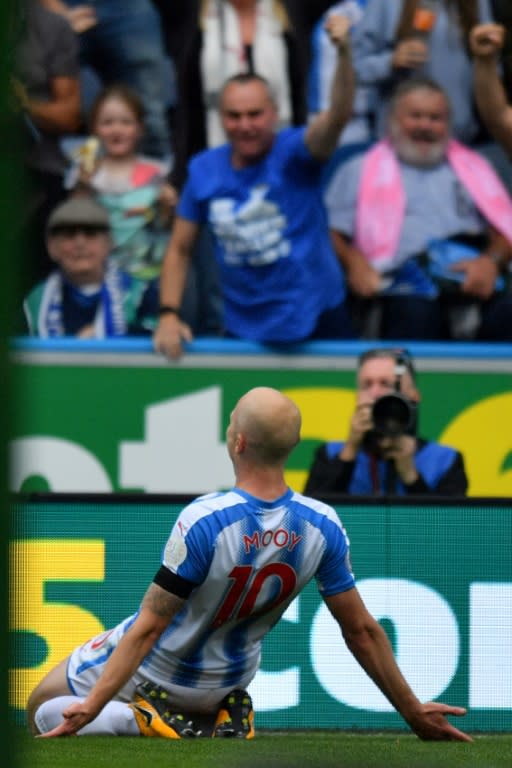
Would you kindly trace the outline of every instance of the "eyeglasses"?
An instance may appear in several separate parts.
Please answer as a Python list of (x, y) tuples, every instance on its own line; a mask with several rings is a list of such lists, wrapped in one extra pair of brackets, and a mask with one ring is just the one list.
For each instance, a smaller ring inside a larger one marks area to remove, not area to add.
[(103, 226), (82, 224), (74, 224), (72, 225), (66, 225), (53, 228), (50, 232), (51, 235), (58, 236), (70, 239), (79, 235), (80, 234), (87, 237), (95, 237), (101, 234), (104, 234), (108, 232), (108, 228)]

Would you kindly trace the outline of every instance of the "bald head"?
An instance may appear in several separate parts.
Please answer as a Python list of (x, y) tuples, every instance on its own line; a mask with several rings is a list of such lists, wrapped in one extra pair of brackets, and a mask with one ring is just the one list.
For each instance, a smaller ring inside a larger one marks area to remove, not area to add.
[(258, 387), (247, 392), (238, 402), (231, 416), (231, 420), (228, 430), (228, 445), (232, 459), (237, 454), (244, 454), (245, 459), (260, 465), (283, 465), (291, 451), (300, 440), (301, 414), (294, 402), (277, 390), (266, 387)]

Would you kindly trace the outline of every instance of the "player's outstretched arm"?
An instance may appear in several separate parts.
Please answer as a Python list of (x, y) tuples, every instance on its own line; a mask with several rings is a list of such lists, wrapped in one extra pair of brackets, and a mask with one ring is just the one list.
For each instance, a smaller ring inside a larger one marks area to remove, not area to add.
[(63, 712), (64, 721), (58, 726), (37, 738), (43, 738), (73, 735), (94, 719), (103, 708), (128, 681), (133, 675), (173, 617), (183, 605), (183, 600), (152, 583), (147, 591), (137, 618), (116, 647), (96, 684), (84, 701), (72, 705)]
[(466, 709), (435, 702), (423, 704), (419, 701), (402, 674), (395, 660), (391, 646), (385, 632), (376, 620), (368, 612), (356, 588), (324, 599), (326, 604), (341, 628), (343, 636), (348, 647), (359, 663), (420, 739), (429, 740), (449, 740), (472, 741), (471, 737), (455, 727), (447, 720), (446, 715), (465, 715)]
[(466, 708), (449, 705), (439, 702), (428, 702), (424, 704), (420, 704), (420, 710), (418, 714), (407, 721), (409, 725), (419, 738), (423, 740), (454, 740), (472, 742), (473, 740), (470, 736), (452, 725), (446, 718), (447, 715), (462, 716), (466, 714)]

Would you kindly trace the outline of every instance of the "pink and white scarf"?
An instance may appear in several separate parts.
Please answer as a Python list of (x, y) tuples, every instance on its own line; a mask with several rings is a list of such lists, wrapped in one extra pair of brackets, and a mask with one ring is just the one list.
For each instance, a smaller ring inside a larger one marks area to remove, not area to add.
[[(375, 268), (381, 271), (391, 262), (397, 250), (406, 207), (405, 195), (401, 180), (399, 162), (389, 140), (382, 140), (368, 151), (363, 161), (357, 204), (355, 228), (355, 245)], [(447, 149), (447, 159), (460, 182), (467, 189), (479, 211), (490, 224), (512, 243), (512, 201), (500, 179), (487, 161), (479, 154), (455, 140), (450, 140)]]

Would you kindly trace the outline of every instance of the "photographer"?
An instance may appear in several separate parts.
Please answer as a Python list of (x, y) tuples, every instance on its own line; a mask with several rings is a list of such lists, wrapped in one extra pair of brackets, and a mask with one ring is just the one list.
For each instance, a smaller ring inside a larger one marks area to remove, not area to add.
[(349, 435), (346, 441), (324, 443), (317, 449), (304, 492), (308, 495), (316, 496), (333, 493), (355, 495), (414, 495), (465, 496), (467, 489), (467, 481), (462, 454), (453, 448), (435, 443), (416, 436), (417, 411), (420, 395), (416, 386), (416, 377), (413, 364), (406, 352), (390, 349), (378, 348), (365, 351), (359, 358), (357, 376), (357, 398), (356, 407), (351, 419)]

